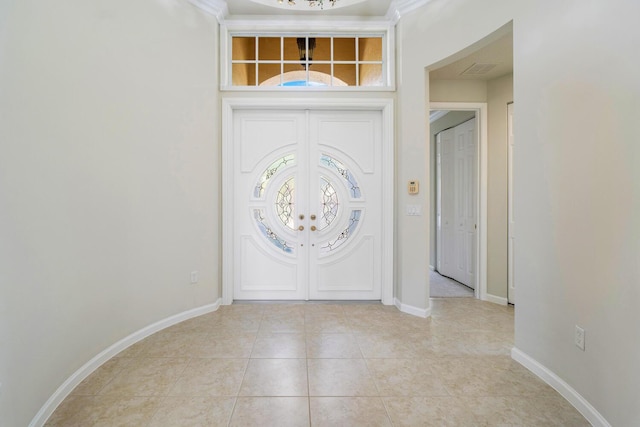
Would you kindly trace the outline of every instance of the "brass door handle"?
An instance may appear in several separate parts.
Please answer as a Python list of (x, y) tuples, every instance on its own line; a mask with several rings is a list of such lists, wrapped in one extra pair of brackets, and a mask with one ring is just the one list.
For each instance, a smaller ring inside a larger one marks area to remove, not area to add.
[(316, 226), (312, 225), (310, 229), (312, 230), (310, 231), (316, 231), (317, 227), (316, 229)]
[(302, 225), (301, 224), (298, 228), (299, 231), (303, 231), (304, 230), (304, 226)]

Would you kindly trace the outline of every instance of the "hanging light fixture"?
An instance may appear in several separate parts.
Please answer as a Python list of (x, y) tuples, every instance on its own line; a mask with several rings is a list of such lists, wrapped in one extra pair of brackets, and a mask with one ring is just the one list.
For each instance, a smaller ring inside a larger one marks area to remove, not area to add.
[[(299, 53), (299, 56), (303, 69), (306, 69), (307, 59), (310, 63), (313, 58), (313, 52), (316, 46), (316, 38), (312, 37), (306, 38), (302, 37), (297, 39), (297, 45)], [(307, 39), (308, 41), (308, 47), (307, 44)]]
[[(319, 5), (320, 9), (324, 9), (324, 6), (325, 0), (304, 0), (302, 0), (307, 2), (310, 8), (311, 7), (315, 7)], [(326, 0), (326, 3), (327, 2), (333, 7), (338, 0)], [(288, 0), (287, 2), (290, 6), (294, 6), (296, 4), (295, 0)], [(279, 4), (283, 4), (285, 0), (277, 0)]]

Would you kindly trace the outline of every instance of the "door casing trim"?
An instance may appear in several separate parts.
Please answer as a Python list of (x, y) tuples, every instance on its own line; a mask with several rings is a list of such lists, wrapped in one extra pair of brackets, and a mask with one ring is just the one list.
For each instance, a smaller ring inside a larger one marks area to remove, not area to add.
[(230, 305), (233, 301), (234, 268), (233, 223), (234, 214), (233, 159), (233, 123), (234, 111), (250, 109), (311, 110), (339, 110), (380, 111), (382, 115), (382, 198), (383, 202), (382, 223), (382, 231), (381, 302), (386, 305), (393, 305), (394, 275), (393, 267), (394, 263), (394, 166), (394, 104), (392, 99), (380, 98), (350, 99), (304, 98), (246, 98), (224, 97), (222, 101), (222, 243), (222, 305)]
[(476, 165), (477, 174), (476, 178), (478, 199), (477, 197), (477, 209), (478, 237), (476, 241), (476, 269), (477, 273), (476, 280), (475, 297), (482, 300), (488, 300), (487, 289), (487, 241), (488, 221), (487, 217), (488, 165), (488, 103), (444, 102), (430, 102), (428, 110), (470, 111), (474, 111), (477, 119), (478, 139), (479, 142), (477, 150)]

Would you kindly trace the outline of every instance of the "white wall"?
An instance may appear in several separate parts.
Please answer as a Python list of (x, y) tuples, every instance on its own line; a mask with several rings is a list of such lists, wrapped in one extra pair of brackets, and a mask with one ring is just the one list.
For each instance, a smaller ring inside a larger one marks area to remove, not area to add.
[[(515, 153), (516, 281), (518, 308), (516, 312), (516, 346), (552, 370), (577, 390), (614, 426), (640, 426), (640, 331), (640, 164), (640, 146), (638, 142), (637, 115), (640, 110), (640, 82), (638, 78), (640, 35), (637, 19), (640, 14), (640, 3), (631, 0), (554, 2), (545, 0), (519, 14), (515, 21), (514, 48), (514, 80), (517, 115), (515, 119), (516, 148)], [(586, 353), (573, 346), (574, 327), (577, 323), (586, 329)]]
[[(185, 310), (215, 302), (218, 297), (219, 186), (217, 65), (215, 55), (217, 32), (216, 20), (182, 0), (111, 0), (47, 2), (32, 0), (19, 0), (3, 3), (0, 48), (0, 378), (0, 426), (25, 426), (60, 385), (83, 364), (115, 342), (149, 324)], [(199, 270), (199, 284), (189, 285), (190, 271)]]
[(488, 173), (487, 204), (488, 229), (487, 248), (487, 293), (507, 300), (508, 294), (508, 174), (507, 153), (507, 104), (513, 101), (513, 74), (504, 76), (487, 81), (488, 131)]
[[(518, 303), (516, 310), (516, 347), (552, 371), (582, 396), (613, 426), (640, 426), (640, 410), (636, 402), (640, 392), (640, 335), (637, 328), (640, 320), (640, 154), (635, 122), (640, 106), (640, 84), (636, 75), (640, 60), (635, 53), (640, 42), (640, 30), (635, 22), (640, 13), (640, 4), (631, 0), (558, 2), (547, 0), (532, 2), (452, 0), (434, 0), (403, 20), (398, 37), (404, 41), (400, 81), (404, 88), (412, 87), (414, 92), (428, 92), (422, 70), (480, 40), (513, 19), (514, 39), (514, 100), (518, 106), (515, 128), (517, 143), (515, 166), (516, 252)], [(410, 115), (400, 120), (401, 146), (422, 137), (426, 126), (425, 101), (404, 95), (399, 101), (401, 111)], [(581, 352), (572, 344), (575, 323), (586, 328), (586, 352)], [(424, 40), (438, 40), (437, 45), (424, 47)], [(422, 250), (420, 241), (410, 242)]]
[[(429, 85), (429, 98), (431, 102), (487, 102), (487, 82), (483, 80), (435, 80), (431, 79)], [(425, 78), (429, 79), (428, 74)]]

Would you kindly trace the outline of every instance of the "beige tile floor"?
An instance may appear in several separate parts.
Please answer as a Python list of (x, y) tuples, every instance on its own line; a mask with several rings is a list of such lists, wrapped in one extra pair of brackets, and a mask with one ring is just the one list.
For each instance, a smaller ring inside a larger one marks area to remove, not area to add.
[(77, 387), (48, 420), (46, 426), (309, 426), (589, 426), (588, 422), (556, 392), (510, 358), (509, 352), (513, 344), (513, 309), (468, 298), (434, 299), (431, 319), (422, 319), (399, 312), (396, 308), (374, 304), (288, 304), (260, 303), (223, 306), (216, 312), (186, 321), (157, 333), (134, 345), (107, 362)]

